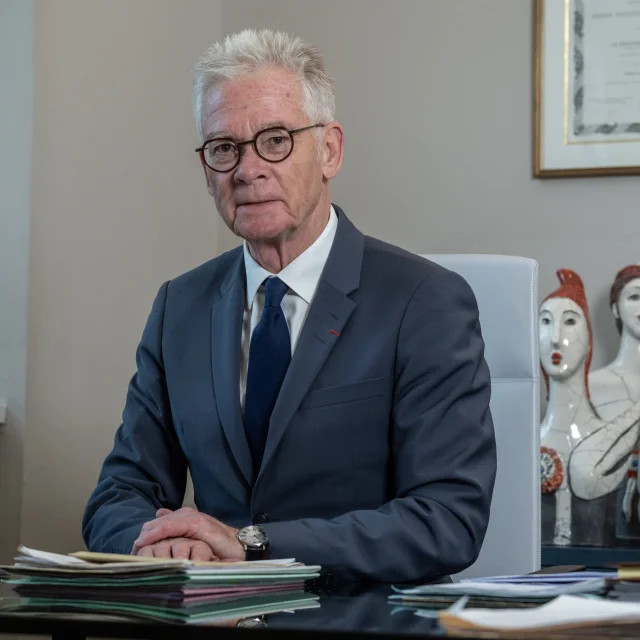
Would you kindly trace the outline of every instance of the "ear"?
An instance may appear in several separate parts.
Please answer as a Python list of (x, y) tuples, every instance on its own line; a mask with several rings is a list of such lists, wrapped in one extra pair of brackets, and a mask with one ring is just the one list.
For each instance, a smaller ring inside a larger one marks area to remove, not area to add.
[(334, 121), (324, 126), (324, 135), (322, 141), (321, 157), (323, 176), (326, 180), (330, 180), (337, 175), (341, 167), (343, 158), (343, 152), (344, 136), (342, 127), (338, 122)]
[(615, 302), (613, 305), (612, 303), (611, 310), (613, 315), (616, 320), (620, 319), (620, 316), (617, 304)]

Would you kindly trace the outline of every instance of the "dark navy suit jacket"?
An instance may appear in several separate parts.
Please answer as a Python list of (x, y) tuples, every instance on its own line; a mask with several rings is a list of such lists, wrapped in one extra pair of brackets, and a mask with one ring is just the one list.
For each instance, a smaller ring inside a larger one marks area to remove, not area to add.
[(307, 563), (316, 563), (345, 578), (395, 582), (425, 581), (462, 570), (477, 558), (487, 526), (496, 467), (495, 439), (489, 407), (490, 380), (474, 295), (463, 278), (433, 263), (385, 243), (362, 235), (337, 206), (339, 222), (336, 236), (271, 418), (263, 463), (255, 478), (242, 420), (239, 389), (241, 332), (245, 299), (245, 276), (242, 248), (234, 249), (161, 286), (137, 350), (137, 372), (130, 382), (123, 419), (83, 517), (83, 534), (89, 550), (128, 554), (144, 522), (154, 519), (157, 508), (179, 509), (183, 500), (188, 468), (191, 472), (198, 509), (238, 528), (259, 521), (268, 533), (272, 557), (293, 557)]

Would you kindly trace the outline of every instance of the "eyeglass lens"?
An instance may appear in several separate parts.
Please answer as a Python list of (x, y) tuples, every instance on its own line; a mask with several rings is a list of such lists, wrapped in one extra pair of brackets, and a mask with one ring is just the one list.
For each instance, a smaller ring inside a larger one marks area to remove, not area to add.
[[(271, 162), (277, 162), (286, 158), (292, 150), (292, 137), (286, 129), (269, 129), (260, 133), (255, 140), (255, 147), (258, 154), (264, 159)], [(207, 142), (203, 149), (206, 163), (213, 169), (219, 171), (231, 170), (238, 162), (240, 152), (237, 144), (230, 139), (219, 139)]]

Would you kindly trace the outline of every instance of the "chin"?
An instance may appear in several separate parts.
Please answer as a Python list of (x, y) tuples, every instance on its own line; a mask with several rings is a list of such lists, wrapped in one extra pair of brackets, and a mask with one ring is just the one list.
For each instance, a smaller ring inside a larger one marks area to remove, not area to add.
[(543, 366), (543, 368), (545, 372), (550, 378), (554, 378), (554, 379), (561, 375), (561, 370), (557, 367), (551, 364), (552, 363), (548, 363)]
[(563, 380), (567, 378), (571, 375), (569, 371), (564, 364), (556, 365), (549, 361), (544, 368), (547, 375), (551, 378), (558, 380)]
[(630, 326), (627, 327), (629, 332), (633, 338), (640, 341), (640, 323), (635, 323), (634, 325)]
[(266, 216), (253, 216), (251, 217), (240, 217), (235, 219), (234, 229), (235, 233), (244, 239), (250, 241), (267, 241), (280, 236), (291, 226), (278, 217)]

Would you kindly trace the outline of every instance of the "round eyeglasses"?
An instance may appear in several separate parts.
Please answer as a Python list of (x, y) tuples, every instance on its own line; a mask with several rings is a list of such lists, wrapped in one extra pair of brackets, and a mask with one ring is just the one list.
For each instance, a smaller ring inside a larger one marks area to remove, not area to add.
[(316, 124), (288, 131), (285, 127), (272, 127), (259, 131), (253, 139), (241, 142), (237, 142), (229, 138), (216, 138), (205, 141), (203, 145), (194, 151), (199, 153), (202, 160), (209, 168), (216, 172), (223, 173), (233, 170), (240, 163), (240, 146), (252, 144), (258, 156), (267, 161), (273, 163), (281, 162), (291, 155), (294, 147), (294, 140), (293, 135), (313, 128), (324, 127), (324, 124)]

